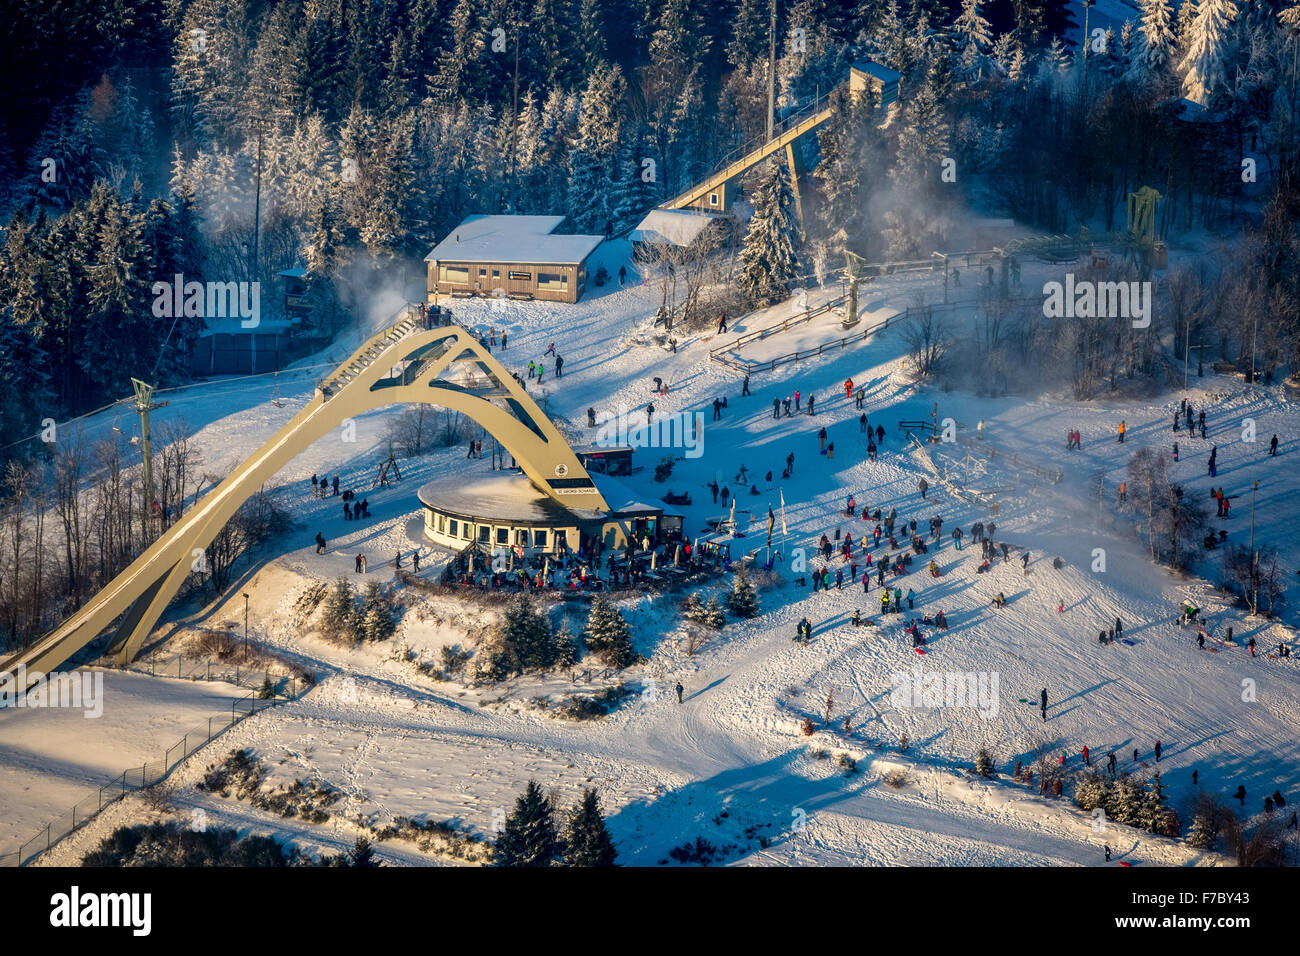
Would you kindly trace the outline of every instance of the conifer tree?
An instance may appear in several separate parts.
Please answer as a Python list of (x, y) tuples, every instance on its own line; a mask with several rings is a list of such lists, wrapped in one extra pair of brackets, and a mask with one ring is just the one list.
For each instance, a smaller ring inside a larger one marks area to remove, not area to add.
[(992, 778), (995, 774), (993, 762), (991, 757), (986, 749), (980, 748), (977, 752), (974, 762), (974, 772), (984, 779)]
[(1141, 36), (1141, 49), (1135, 59), (1135, 68), (1145, 75), (1154, 75), (1165, 69), (1170, 59), (1174, 43), (1173, 16), (1170, 0), (1141, 0), (1141, 23), (1138, 29)]
[(716, 630), (726, 625), (726, 617), (716, 595), (711, 595), (703, 610), (701, 621), (707, 626)]
[(512, 650), (522, 668), (528, 670), (538, 670), (548, 668), (556, 662), (557, 644), (548, 620), (524, 594), (513, 598), (507, 606), (498, 636), (501, 643)]
[(1077, 786), (1074, 798), (1077, 806), (1086, 811), (1106, 807), (1109, 782), (1095, 769), (1087, 772)]
[(567, 621), (564, 621), (559, 628), (553, 630), (552, 650), (551, 655), (554, 667), (565, 668), (572, 667), (577, 661), (579, 657), (579, 649), (577, 637), (571, 631)]
[(353, 848), (347, 855), (349, 866), (355, 868), (376, 868), (382, 865), (375, 856), (373, 846), (365, 836), (358, 836), (355, 841)]
[(621, 670), (635, 662), (637, 656), (631, 644), (630, 629), (625, 619), (603, 594), (598, 594), (593, 602), (586, 625), (585, 638), (588, 648), (599, 656), (606, 665)]
[(1233, 0), (1200, 0), (1195, 17), (1190, 26), (1190, 36), (1185, 42), (1185, 54), (1179, 67), (1184, 70), (1183, 91), (1185, 98), (1204, 106), (1211, 106), (1215, 99), (1227, 91), (1227, 66), (1232, 40), (1232, 23), (1238, 11)]
[(336, 581), (327, 598), (321, 623), (321, 632), (327, 639), (336, 640), (345, 638), (352, 639), (357, 625), (357, 618), (353, 588), (346, 578), (340, 577)]
[(736, 573), (733, 583), (733, 589), (728, 597), (728, 606), (732, 613), (741, 618), (752, 618), (758, 615), (758, 603), (756, 591), (743, 568)]
[(508, 817), (496, 843), (495, 865), (503, 867), (546, 867), (552, 865), (557, 854), (557, 841), (550, 802), (535, 781), (530, 779), (523, 794), (518, 798), (514, 809)]
[(1156, 772), (1148, 783), (1146, 792), (1143, 796), (1140, 824), (1144, 829), (1157, 833), (1163, 833), (1168, 812), (1165, 793), (1165, 787), (1162, 782), (1160, 773)]
[(1127, 774), (1123, 774), (1115, 781), (1113, 808), (1108, 810), (1109, 814), (1120, 823), (1135, 826), (1143, 826), (1144, 790)]
[(583, 796), (570, 813), (565, 835), (563, 861), (566, 866), (587, 867), (605, 867), (615, 865), (616, 851), (607, 829), (599, 804), (597, 792), (593, 789), (584, 789)]
[(390, 603), (377, 582), (370, 582), (367, 587), (360, 615), (358, 629), (361, 639), (368, 642), (380, 642), (388, 639), (395, 633), (396, 625)]
[(992, 42), (992, 33), (990, 25), (983, 15), (983, 4), (978, 0), (963, 0), (961, 12), (953, 25), (953, 32), (958, 40), (958, 47), (963, 49), (974, 46), (977, 52), (982, 53), (988, 49)]
[(798, 277), (798, 261), (795, 248), (800, 239), (800, 231), (795, 216), (793, 195), (786, 169), (780, 162), (771, 161), (754, 195), (754, 210), (740, 256), (741, 268), (737, 278), (738, 285), (759, 305), (769, 305), (784, 298)]

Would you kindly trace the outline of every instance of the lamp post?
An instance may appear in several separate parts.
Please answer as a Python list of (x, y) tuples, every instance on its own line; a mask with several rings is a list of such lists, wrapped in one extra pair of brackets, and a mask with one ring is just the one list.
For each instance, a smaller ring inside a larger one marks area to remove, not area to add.
[(1260, 481), (1254, 480), (1252, 488), (1251, 528), (1250, 541), (1251, 578), (1250, 578), (1252, 595), (1251, 603), (1252, 615), (1257, 613), (1257, 583), (1256, 562), (1254, 544), (1255, 510), (1256, 494)]
[(1085, 16), (1083, 46), (1082, 54), (1085, 67), (1086, 69), (1086, 61), (1088, 56), (1089, 38), (1088, 24), (1090, 7), (1095, 4), (1095, 0), (1082, 0), (1082, 5), (1085, 12)]
[(944, 303), (948, 303), (949, 276), (948, 263), (948, 254), (936, 251), (932, 253), (932, 258), (938, 258), (942, 260), (944, 271)]
[(1252, 341), (1252, 356), (1250, 374), (1250, 382), (1252, 385), (1256, 383), (1256, 350), (1258, 322), (1258, 310), (1255, 310), (1253, 326)]
[(243, 597), (245, 601), (244, 620), (244, 645), (245, 657), (247, 657), (248, 647), (248, 624), (249, 602), (249, 594), (244, 591)]

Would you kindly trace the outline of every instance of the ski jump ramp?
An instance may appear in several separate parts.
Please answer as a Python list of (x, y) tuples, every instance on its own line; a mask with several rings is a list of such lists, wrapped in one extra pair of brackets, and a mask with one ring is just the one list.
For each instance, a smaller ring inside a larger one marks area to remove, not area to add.
[[(132, 660), (187, 577), (194, 571), (204, 550), (249, 497), (301, 452), (354, 416), (396, 403), (436, 404), (467, 415), (496, 438), (539, 489), (571, 510), (605, 512), (609, 507), (563, 436), (522, 387), (469, 330), (453, 325), (424, 329), (409, 307), (399, 321), (375, 334), (329, 376), (321, 381), (306, 406), (78, 611), (39, 641), (0, 664), (0, 683), (24, 666), (27, 687), (58, 667), (117, 622), (109, 647), (121, 666)], [(471, 374), (468, 385), (439, 378), (452, 367)]]

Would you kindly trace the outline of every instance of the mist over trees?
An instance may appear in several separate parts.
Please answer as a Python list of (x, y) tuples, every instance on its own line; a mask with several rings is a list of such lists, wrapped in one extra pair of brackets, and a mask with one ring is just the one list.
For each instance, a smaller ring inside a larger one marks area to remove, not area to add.
[[(158, 279), (261, 281), (267, 315), (279, 308), (274, 273), (303, 265), (320, 333), (328, 335), (356, 317), (373, 291), (418, 274), (422, 254), (468, 213), (564, 213), (572, 230), (627, 230), (649, 209), (764, 137), (767, 117), (768, 5), (760, 0), (524, 0), (308, 0), (146, 0), (128, 6), (93, 0), (55, 18), (36, 0), (9, 3), (16, 43), (0, 100), (0, 220), (0, 374), (30, 400), (0, 399), (11, 434), (30, 437), (41, 419), (78, 414), (121, 395), (131, 374), (164, 385), (184, 381), (200, 322), (154, 318), (150, 287)], [(1258, 312), (1295, 316), (1294, 202), (1283, 192), (1260, 217), (1260, 198), (1292, 181), (1300, 159), (1290, 31), (1296, 8), (1279, 0), (1187, 4), (1142, 0), (1134, 23), (1092, 38), (1086, 59), (1077, 44), (1083, 33), (1065, 0), (785, 0), (778, 4), (775, 88), (779, 118), (831, 92), (835, 116), (801, 147), (816, 173), (800, 178), (804, 220), (782, 263), (747, 268), (750, 305), (794, 283), (776, 273), (825, 279), (849, 250), (870, 260), (923, 257), (947, 245), (968, 204), (996, 210), (1044, 232), (1123, 229), (1127, 194), (1147, 184), (1161, 191), (1160, 234), (1233, 233), (1247, 223), (1285, 251), (1262, 255), (1233, 248), (1231, 266), (1204, 278), (1208, 297), (1224, 276), (1249, 292), (1229, 311), (1197, 308), (1195, 322), (1226, 361), (1242, 359), (1242, 327)], [(1087, 354), (1071, 362), (1070, 387), (1082, 397), (1161, 370), (1159, 355), (1113, 328), (1072, 332)], [(1005, 344), (990, 340), (976, 378), (995, 390), (1032, 334), (1015, 303), (987, 299)], [(882, 114), (873, 91), (853, 103), (842, 86), (851, 64), (868, 58), (900, 72), (899, 102)], [(1294, 318), (1268, 324), (1262, 349), (1273, 367), (1295, 360)], [(743, 184), (750, 201), (763, 195), (764, 165)], [(1183, 96), (1196, 99), (1214, 122), (1190, 122)], [(1258, 187), (1242, 180), (1241, 157), (1258, 162)], [(731, 250), (732, 264), (718, 279), (732, 281), (745, 260)], [(101, 358), (110, 344), (118, 360), (107, 372)], [(39, 450), (31, 441), (2, 457)]]

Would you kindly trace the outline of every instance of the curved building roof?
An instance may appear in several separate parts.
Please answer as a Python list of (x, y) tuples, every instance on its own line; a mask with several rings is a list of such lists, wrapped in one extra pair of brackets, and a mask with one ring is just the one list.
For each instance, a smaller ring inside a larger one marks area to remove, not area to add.
[(537, 489), (524, 474), (498, 474), (489, 477), (473, 478), (462, 475), (451, 475), (428, 482), (418, 490), (417, 495), (421, 503), (437, 511), (483, 522), (507, 522), (525, 524), (572, 525), (583, 519)]

